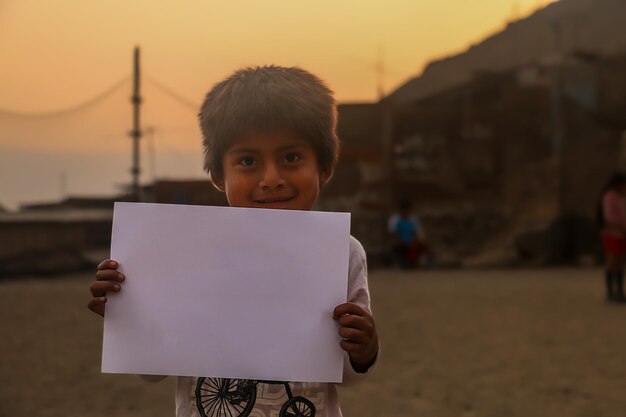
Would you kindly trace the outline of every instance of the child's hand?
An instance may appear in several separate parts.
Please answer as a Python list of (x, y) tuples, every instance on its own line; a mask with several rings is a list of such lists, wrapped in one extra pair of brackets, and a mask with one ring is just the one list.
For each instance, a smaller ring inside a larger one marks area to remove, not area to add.
[(341, 348), (349, 354), (350, 360), (353, 367), (357, 372), (366, 372), (369, 367), (373, 364), (378, 352), (378, 339), (373, 318), (366, 310), (353, 303), (344, 303), (335, 308), (333, 314), (333, 319), (337, 321), (340, 326), (339, 333), (343, 340), (340, 343)]
[(125, 280), (125, 276), (116, 269), (120, 266), (116, 261), (108, 259), (98, 265), (96, 275), (96, 280), (90, 286), (90, 290), (93, 297), (88, 304), (88, 308), (97, 314), (104, 316), (105, 308), (105, 304), (107, 300), (106, 295), (107, 292), (118, 292), (122, 289), (120, 283)]

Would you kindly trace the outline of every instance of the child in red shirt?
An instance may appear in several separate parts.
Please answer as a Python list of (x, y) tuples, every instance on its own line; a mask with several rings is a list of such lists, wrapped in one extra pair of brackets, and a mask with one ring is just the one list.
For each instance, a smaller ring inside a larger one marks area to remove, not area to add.
[(616, 173), (609, 180), (603, 190), (597, 212), (597, 218), (601, 231), (603, 246), (606, 257), (606, 266), (605, 277), (607, 292), (607, 300), (613, 302), (626, 302), (623, 286), (624, 279), (623, 275), (624, 265), (626, 258), (626, 204), (624, 199), (626, 195), (626, 175), (622, 173)]

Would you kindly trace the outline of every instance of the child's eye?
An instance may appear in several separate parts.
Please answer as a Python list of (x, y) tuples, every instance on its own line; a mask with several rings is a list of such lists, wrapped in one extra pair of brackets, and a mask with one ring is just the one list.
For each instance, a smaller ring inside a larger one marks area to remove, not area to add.
[(254, 165), (255, 161), (256, 160), (252, 157), (246, 156), (248, 157), (244, 157), (240, 158), (239, 163), (240, 164), (244, 166), (249, 166)]
[(289, 163), (293, 163), (298, 161), (302, 158), (301, 157), (298, 153), (289, 153), (284, 156), (284, 160)]

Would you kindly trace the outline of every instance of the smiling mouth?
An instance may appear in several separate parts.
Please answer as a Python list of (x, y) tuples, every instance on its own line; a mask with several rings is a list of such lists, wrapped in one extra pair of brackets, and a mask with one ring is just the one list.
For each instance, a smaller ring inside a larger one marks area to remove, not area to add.
[(258, 199), (254, 201), (259, 204), (275, 204), (280, 203), (287, 202), (293, 199), (293, 197), (277, 197), (275, 198)]

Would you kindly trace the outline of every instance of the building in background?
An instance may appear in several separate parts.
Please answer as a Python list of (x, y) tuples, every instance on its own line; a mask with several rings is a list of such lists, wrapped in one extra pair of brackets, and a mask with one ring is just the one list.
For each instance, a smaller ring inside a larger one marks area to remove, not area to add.
[[(509, 24), (507, 28), (462, 53), (429, 64), (423, 73), (404, 84), (379, 103), (340, 106), (339, 132), (345, 144), (347, 165), (340, 165), (335, 181), (358, 174), (370, 182), (330, 186), (347, 191), (349, 196), (336, 195), (322, 204), (329, 208), (342, 207), (356, 214), (354, 232), (375, 255), (385, 255), (384, 223), (396, 200), (411, 199), (422, 218), (431, 241), (446, 263), (473, 265), (576, 262), (600, 254), (593, 218), (599, 191), (611, 172), (625, 168), (626, 94), (626, 35), (621, 26), (626, 17), (626, 3), (613, 0), (569, 0), (554, 3), (530, 16)], [(360, 150), (356, 169), (352, 149)], [(378, 205), (368, 203), (374, 194), (380, 197)], [(357, 218), (367, 219), (362, 226)]]

